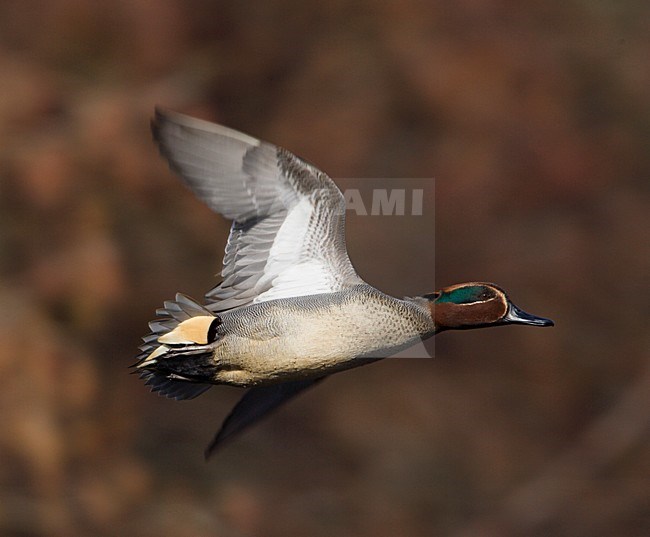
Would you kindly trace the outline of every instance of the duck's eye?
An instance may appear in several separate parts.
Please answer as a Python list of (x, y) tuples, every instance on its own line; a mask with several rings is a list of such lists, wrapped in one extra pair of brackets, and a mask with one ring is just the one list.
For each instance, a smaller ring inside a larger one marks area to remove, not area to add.
[(496, 298), (496, 293), (492, 290), (488, 288), (485, 288), (479, 293), (477, 297), (477, 301), (481, 301), (482, 302), (490, 300)]

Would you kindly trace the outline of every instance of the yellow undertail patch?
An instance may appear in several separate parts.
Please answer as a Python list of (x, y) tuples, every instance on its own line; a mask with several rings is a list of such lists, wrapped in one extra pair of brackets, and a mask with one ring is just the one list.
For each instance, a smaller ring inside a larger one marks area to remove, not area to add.
[(215, 316), (196, 316), (182, 322), (175, 328), (171, 331), (158, 337), (158, 342), (165, 344), (208, 344), (208, 334), (210, 326), (215, 319)]

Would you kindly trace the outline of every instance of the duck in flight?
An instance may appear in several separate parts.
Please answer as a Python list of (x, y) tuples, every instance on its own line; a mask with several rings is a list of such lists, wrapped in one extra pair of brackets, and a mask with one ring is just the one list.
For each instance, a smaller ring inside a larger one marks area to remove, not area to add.
[(195, 398), (217, 383), (248, 388), (206, 450), (206, 457), (226, 441), (296, 395), (331, 374), (385, 358), (447, 329), (468, 329), (511, 324), (553, 326), (553, 321), (526, 313), (514, 305), (503, 290), (494, 284), (475, 282), (457, 284), (419, 297), (394, 298), (368, 285), (356, 273), (348, 257), (344, 238), (345, 204), (343, 194), (326, 174), (286, 150), (225, 127), (158, 108), (151, 128), (162, 155), (191, 190), (213, 210), (232, 221), (221, 273), (223, 281), (207, 293), (203, 305), (179, 293), (158, 310), (134, 368), (154, 392), (178, 400)]

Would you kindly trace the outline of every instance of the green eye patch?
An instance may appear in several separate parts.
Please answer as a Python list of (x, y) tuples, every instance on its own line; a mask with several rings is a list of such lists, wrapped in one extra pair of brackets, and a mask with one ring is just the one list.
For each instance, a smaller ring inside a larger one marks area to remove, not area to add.
[(445, 303), (464, 304), (488, 300), (494, 296), (485, 286), (467, 286), (465, 287), (461, 287), (448, 292), (442, 293), (440, 297), (435, 301), (438, 303)]

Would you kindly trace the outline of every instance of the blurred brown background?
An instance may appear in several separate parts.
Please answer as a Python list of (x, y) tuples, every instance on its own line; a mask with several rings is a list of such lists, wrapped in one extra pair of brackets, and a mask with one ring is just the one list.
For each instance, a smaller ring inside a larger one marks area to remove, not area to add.
[[(117, 0), (103, 3), (80, 0), (5, 1), (0, 4), (0, 400), (0, 534), (22, 536), (148, 535), (175, 536), (499, 536), (503, 535), (642, 536), (650, 534), (649, 212), (650, 139), (650, 5), (646, 2), (580, 1), (546, 4), (530, 1), (237, 2)], [(191, 402), (174, 402), (153, 395), (127, 370), (156, 307), (179, 290), (197, 298), (215, 284), (229, 224), (199, 203), (167, 169), (151, 141), (148, 123), (155, 104), (211, 119), (287, 147), (336, 177), (436, 177), (436, 204), (428, 190), (422, 217), (349, 217), (348, 242), (352, 262), (369, 282), (395, 295), (420, 293), (463, 280), (498, 281), (523, 309), (555, 319), (555, 329), (513, 327), (438, 336), (435, 360), (389, 360), (333, 377), (227, 447), (206, 465), (201, 452), (241, 392), (222, 386)]]

